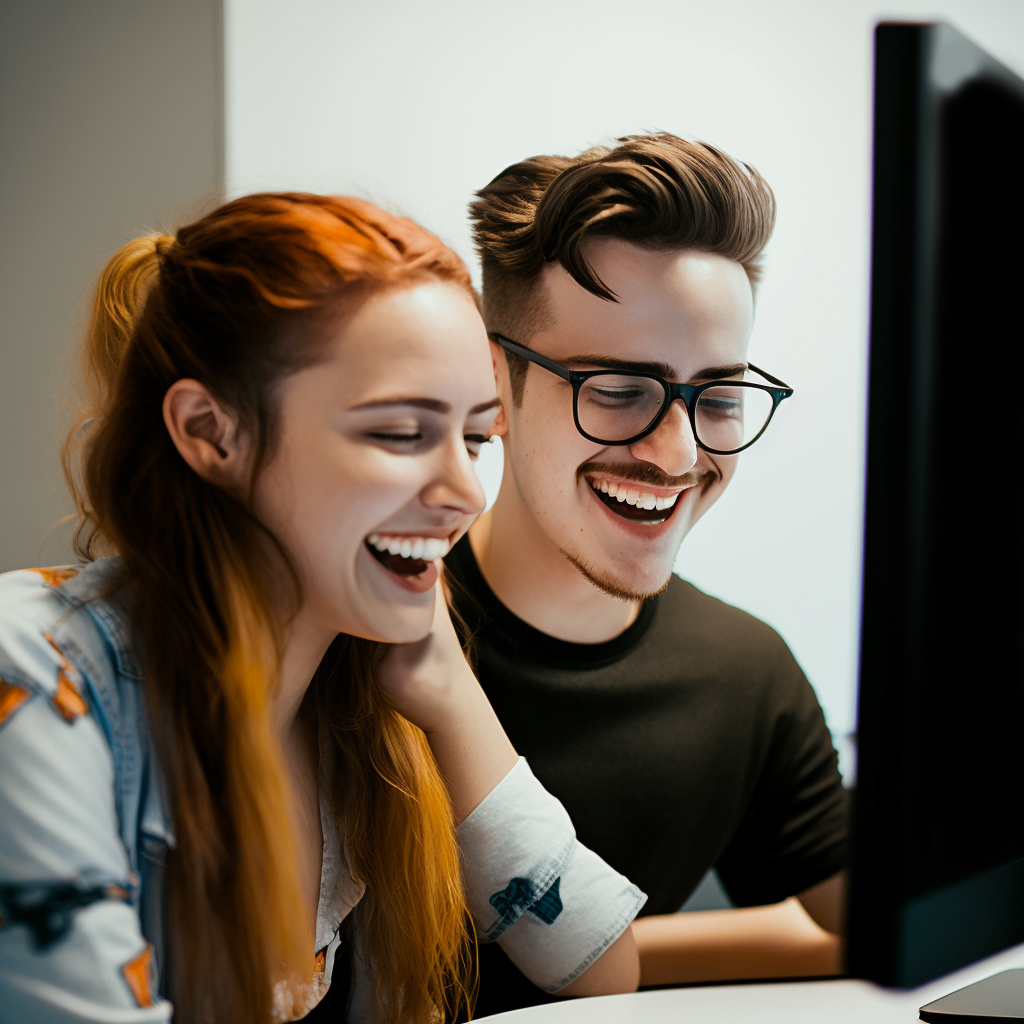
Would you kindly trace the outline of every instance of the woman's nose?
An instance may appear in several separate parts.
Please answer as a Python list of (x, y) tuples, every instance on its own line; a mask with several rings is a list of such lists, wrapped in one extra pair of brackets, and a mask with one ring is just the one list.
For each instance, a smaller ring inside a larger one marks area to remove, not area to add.
[(483, 488), (464, 442), (460, 437), (458, 444), (445, 449), (438, 471), (422, 493), (423, 503), (429, 507), (442, 507), (453, 508), (464, 514), (476, 515), (483, 511), (486, 500)]

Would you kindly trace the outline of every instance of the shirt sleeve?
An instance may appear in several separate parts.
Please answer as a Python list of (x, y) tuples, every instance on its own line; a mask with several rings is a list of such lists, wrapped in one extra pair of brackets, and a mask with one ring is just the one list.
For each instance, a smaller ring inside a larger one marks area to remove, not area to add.
[(798, 894), (844, 869), (847, 862), (848, 800), (838, 768), (838, 758), (816, 694), (783, 641), (779, 637), (780, 656), (766, 714), (772, 724), (763, 764), (741, 824), (715, 867), (719, 878), (732, 900), (740, 907), (774, 903)]
[(169, 1022), (172, 1006), (155, 994), (153, 954), (142, 934), (135, 902), (135, 883), (119, 832), (114, 796), (114, 767), (110, 747), (88, 708), (83, 682), (56, 650), (51, 656), (42, 637), (18, 651), (0, 650), (0, 1024), (51, 1024)]
[(458, 828), (458, 840), (463, 856), (467, 897), (481, 942), (497, 942), (526, 977), (546, 992), (557, 993), (587, 969), (624, 931), (647, 900), (644, 893), (576, 840), (574, 828), (562, 804), (542, 787), (522, 757), (510, 772)]

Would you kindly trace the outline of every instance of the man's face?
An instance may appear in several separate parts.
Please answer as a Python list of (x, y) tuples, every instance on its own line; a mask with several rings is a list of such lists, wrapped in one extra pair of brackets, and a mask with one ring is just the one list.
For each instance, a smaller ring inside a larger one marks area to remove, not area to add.
[[(615, 596), (632, 599), (656, 593), (667, 584), (679, 546), (691, 527), (719, 497), (735, 471), (737, 456), (710, 455), (697, 446), (683, 403), (675, 402), (655, 431), (630, 446), (605, 446), (585, 439), (574, 427), (571, 384), (533, 363), (529, 368), (520, 407), (512, 403), (504, 355), (498, 354), (499, 386), (507, 420), (506, 467), (513, 475), (523, 514), (532, 519), (540, 533), (593, 583)], [(550, 321), (531, 337), (514, 339), (572, 369), (625, 368), (651, 371), (673, 381), (689, 382), (741, 376), (753, 317), (752, 291), (746, 273), (738, 263), (720, 255), (693, 250), (649, 251), (622, 240), (605, 238), (588, 241), (584, 254), (603, 282), (617, 295), (619, 302), (607, 302), (582, 288), (556, 263), (544, 269), (541, 285)]]

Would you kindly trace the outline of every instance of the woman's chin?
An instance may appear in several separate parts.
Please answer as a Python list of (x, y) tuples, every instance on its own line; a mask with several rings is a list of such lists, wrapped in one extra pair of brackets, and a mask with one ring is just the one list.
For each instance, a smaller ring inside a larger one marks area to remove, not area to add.
[(383, 614), (373, 616), (372, 620), (364, 616), (359, 622), (351, 624), (351, 628), (344, 628), (342, 632), (369, 640), (392, 644), (415, 643), (425, 638), (432, 629), (434, 614), (434, 602), (430, 600), (429, 605), (422, 608), (412, 608), (407, 606), (382, 609)]

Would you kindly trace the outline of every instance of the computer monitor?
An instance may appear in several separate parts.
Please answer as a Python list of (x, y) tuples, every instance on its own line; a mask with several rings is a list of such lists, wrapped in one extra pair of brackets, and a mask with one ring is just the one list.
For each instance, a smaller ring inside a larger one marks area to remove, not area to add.
[(884, 24), (876, 28), (874, 189), (866, 508), (860, 679), (847, 958), (849, 973), (889, 986), (913, 987), (1024, 940), (1024, 372), (1024, 82), (946, 24)]

